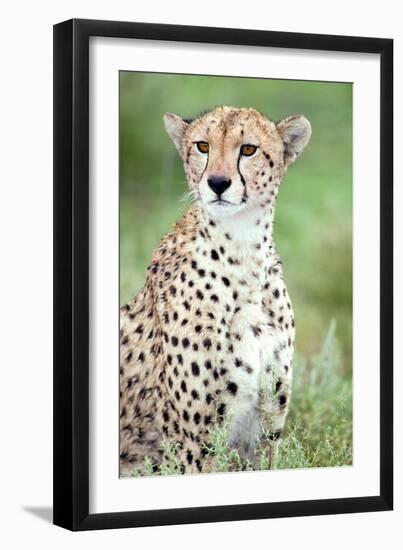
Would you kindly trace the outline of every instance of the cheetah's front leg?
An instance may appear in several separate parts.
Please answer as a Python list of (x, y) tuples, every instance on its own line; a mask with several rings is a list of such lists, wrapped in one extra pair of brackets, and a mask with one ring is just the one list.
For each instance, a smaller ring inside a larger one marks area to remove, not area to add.
[(259, 403), (260, 415), (262, 419), (262, 430), (261, 445), (267, 448), (270, 465), (272, 462), (276, 443), (280, 438), (284, 430), (288, 412), (291, 393), (293, 348), (292, 344), (286, 339), (282, 333), (272, 332), (270, 335), (262, 339), (262, 344), (260, 349), (262, 369), (262, 376), (260, 386), (260, 398)]
[(242, 314), (235, 318), (232, 324), (231, 329), (233, 352), (230, 366), (231, 382), (228, 388), (234, 397), (229, 404), (227, 415), (229, 426), (228, 446), (237, 449), (241, 457), (248, 460), (253, 464), (255, 463), (255, 453), (262, 431), (262, 422), (260, 406), (261, 395), (260, 388), (262, 373), (262, 363), (260, 342), (264, 329), (264, 321), (259, 310), (250, 306), (246, 306), (242, 309)]

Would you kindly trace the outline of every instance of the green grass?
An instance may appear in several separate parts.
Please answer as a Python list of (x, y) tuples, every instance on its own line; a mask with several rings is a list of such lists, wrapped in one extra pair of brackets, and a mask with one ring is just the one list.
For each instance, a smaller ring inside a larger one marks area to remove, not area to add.
[(352, 380), (343, 373), (342, 358), (336, 336), (336, 322), (332, 321), (319, 353), (307, 359), (297, 355), (295, 362), (293, 387), (290, 410), (285, 437), (281, 442), (275, 468), (337, 466), (352, 464)]
[[(290, 411), (284, 435), (270, 452), (270, 440), (264, 438), (261, 446), (257, 453), (257, 467), (253, 468), (251, 463), (241, 459), (237, 451), (227, 447), (229, 422), (210, 430), (211, 441), (208, 447), (209, 454), (215, 458), (214, 472), (284, 469), (347, 466), (352, 464), (352, 383), (342, 375), (340, 352), (335, 336), (336, 324), (332, 321), (321, 350), (317, 355), (307, 359), (297, 357), (295, 363), (293, 388)], [(177, 475), (181, 473), (180, 466), (175, 448), (165, 444), (163, 448), (169, 459), (168, 463), (154, 473), (151, 461), (146, 459), (144, 466), (144, 475)], [(133, 470), (133, 477), (141, 476), (138, 470)], [(271, 418), (266, 418), (268, 426)]]

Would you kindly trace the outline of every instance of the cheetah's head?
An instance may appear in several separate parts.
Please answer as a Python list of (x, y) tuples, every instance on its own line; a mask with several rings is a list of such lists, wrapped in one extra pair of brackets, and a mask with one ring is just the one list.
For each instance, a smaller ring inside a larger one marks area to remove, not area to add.
[(165, 114), (164, 119), (166, 129), (182, 158), (189, 186), (193, 196), (211, 216), (217, 218), (234, 215), (244, 209), (271, 208), (277, 195), (278, 187), (288, 166), (292, 164), (308, 143), (311, 133), (310, 122), (302, 116), (291, 116), (276, 124), (252, 108), (236, 108), (223, 106), (200, 116), (194, 120), (187, 120), (170, 113)]

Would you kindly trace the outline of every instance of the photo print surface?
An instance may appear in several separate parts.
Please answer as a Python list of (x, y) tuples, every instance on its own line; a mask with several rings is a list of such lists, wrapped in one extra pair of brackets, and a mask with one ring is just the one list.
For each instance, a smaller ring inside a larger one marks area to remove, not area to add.
[(340, 83), (127, 72), (120, 72), (120, 477), (157, 476), (239, 471), (352, 466), (353, 441), (352, 426), (352, 84)]

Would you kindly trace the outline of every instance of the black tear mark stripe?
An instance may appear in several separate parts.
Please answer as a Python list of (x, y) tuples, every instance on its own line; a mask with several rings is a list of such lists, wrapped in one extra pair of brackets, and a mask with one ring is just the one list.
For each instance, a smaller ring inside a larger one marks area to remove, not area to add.
[(240, 170), (240, 165), (241, 153), (239, 153), (237, 164), (237, 169), (242, 183), (244, 187), (246, 187), (246, 183), (244, 178)]
[(237, 164), (237, 167), (240, 178), (244, 188), (244, 190), (241, 203), (246, 203), (248, 199), (248, 196), (246, 187), (246, 183), (244, 178), (240, 170), (240, 163), (241, 153), (239, 153)]
[(207, 158), (206, 161), (205, 166), (202, 173), (198, 183), (200, 184), (207, 169), (209, 161), (209, 154), (207, 154)]

